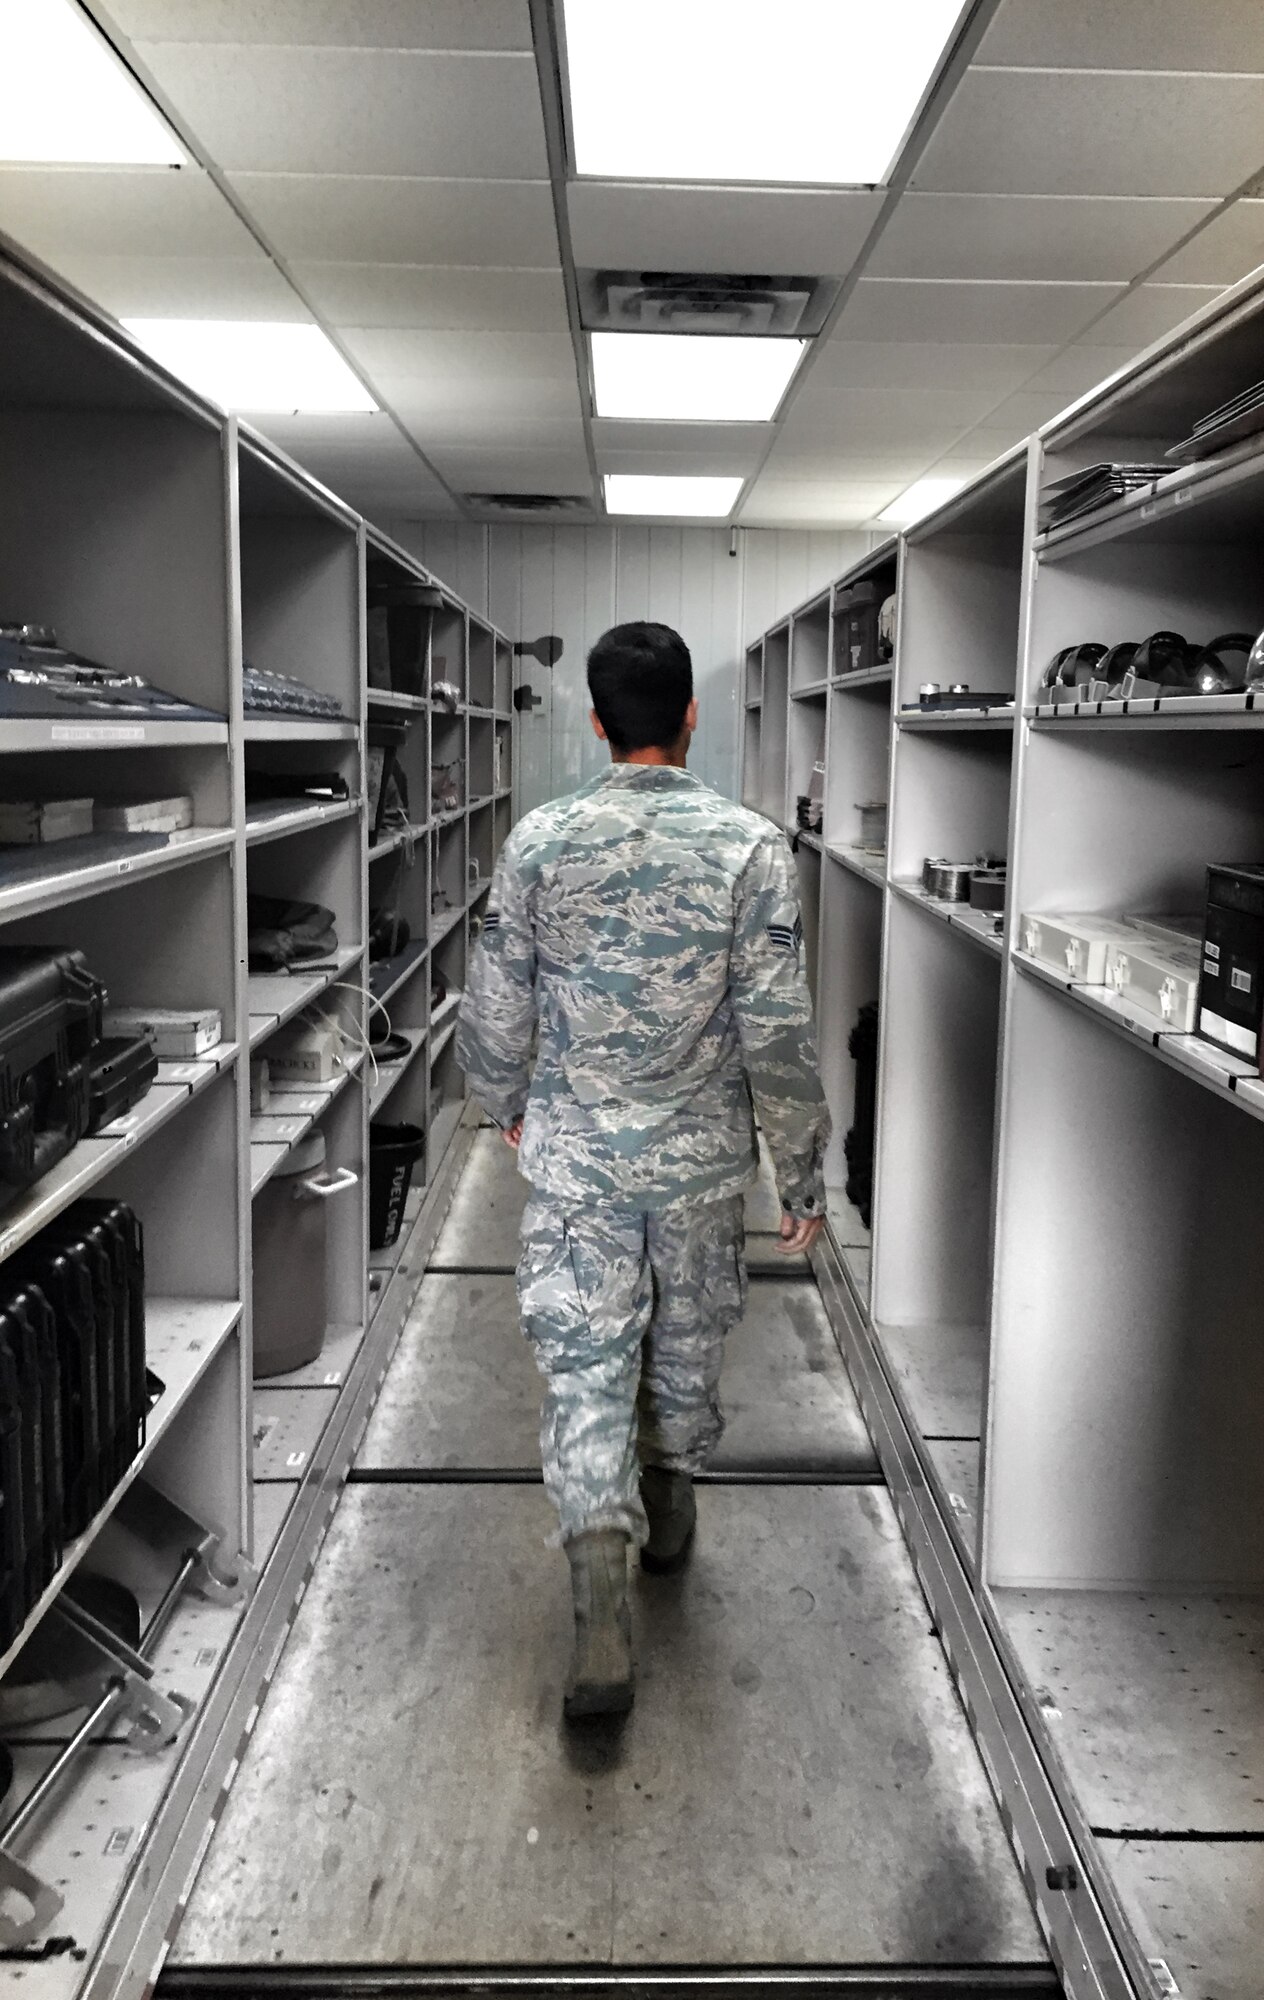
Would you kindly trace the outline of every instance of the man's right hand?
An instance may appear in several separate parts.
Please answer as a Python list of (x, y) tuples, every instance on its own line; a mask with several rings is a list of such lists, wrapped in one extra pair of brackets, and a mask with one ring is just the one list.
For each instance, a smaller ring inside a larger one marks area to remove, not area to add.
[(824, 1217), (800, 1218), (783, 1215), (780, 1232), (781, 1239), (777, 1247), (779, 1253), (788, 1257), (806, 1253), (814, 1245), (824, 1226)]
[(519, 1118), (510, 1126), (502, 1129), (501, 1135), (505, 1143), (513, 1149), (518, 1150), (523, 1130), (523, 1119)]

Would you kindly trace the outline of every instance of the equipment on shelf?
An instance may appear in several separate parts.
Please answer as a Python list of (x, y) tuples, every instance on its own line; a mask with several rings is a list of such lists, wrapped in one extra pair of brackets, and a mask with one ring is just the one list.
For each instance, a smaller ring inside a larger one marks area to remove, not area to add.
[(249, 767), (245, 770), (245, 796), (248, 804), (268, 804), (306, 799), (315, 802), (336, 803), (348, 801), (351, 795), (347, 778), (336, 770), (323, 770), (308, 772), (269, 772)]
[(969, 887), (969, 901), (970, 907), (991, 913), (1004, 912), (1007, 888), (1007, 870), (1005, 862), (988, 862), (975, 865), (971, 872)]
[(131, 1209), (116, 1201), (77, 1202), (5, 1263), (0, 1280), (0, 1451), (4, 1504), (0, 1511), (0, 1560), (5, 1571), (0, 1596), (0, 1645), (8, 1646), (61, 1562), (63, 1546), (84, 1531), (143, 1446), (148, 1410), (161, 1385), (146, 1369), (143, 1242), (140, 1223)]
[(194, 824), (193, 801), (187, 794), (161, 798), (138, 800), (118, 800), (96, 799), (93, 806), (93, 828), (98, 833), (156, 832), (167, 833), (186, 830)]
[(814, 764), (808, 792), (797, 799), (797, 823), (801, 830), (820, 834), (823, 826), (825, 766), (822, 760)]
[(918, 702), (902, 704), (901, 713), (948, 713), (961, 710), (987, 710), (1014, 706), (1014, 694), (1002, 691), (974, 691), (966, 683), (953, 683), (946, 690), (938, 683), (926, 683), (919, 686)]
[(834, 610), (835, 652), (835, 673), (843, 675), (870, 671), (879, 663), (879, 628), (882, 605), (876, 585), (862, 582), (837, 592)]
[(0, 720), (45, 719), (57, 722), (162, 721), (224, 723), (224, 713), (181, 700), (136, 675), (116, 670), (59, 647), (53, 629), (41, 625), (0, 622)]
[(0, 802), (0, 845), (41, 846), (92, 834), (94, 821), (93, 800), (86, 798)]
[(344, 1066), (342, 1034), (334, 1021), (323, 1013), (303, 1014), (279, 1029), (269, 1042), (269, 1077), (271, 1085), (296, 1085), (302, 1087), (325, 1084), (333, 1080)]
[(894, 659), (897, 633), (897, 598), (894, 593), (884, 599), (879, 607), (878, 620), (877, 661), (879, 665), (890, 663)]
[(157, 1076), (158, 1057), (150, 1041), (143, 1035), (103, 1039), (95, 1045), (90, 1058), (88, 1134), (92, 1135), (125, 1114), (145, 1096)]
[(29, 947), (0, 947), (0, 1211), (68, 1153), (88, 1129), (91, 1053), (101, 1034), (104, 992), (79, 951)]
[(250, 1086), (250, 1107), (252, 1115), (261, 1115), (269, 1109), (272, 1097), (270, 1067), (267, 1059), (260, 1056), (250, 1058), (249, 1076)]
[(1099, 462), (1051, 483), (1043, 488), (1039, 498), (1038, 527), (1045, 532), (1117, 501), (1165, 476), (1170, 468), (1164, 464), (1118, 464)]
[(243, 709), (246, 714), (277, 713), (324, 719), (344, 719), (344, 711), (340, 702), (333, 696), (324, 694), (291, 676), (256, 667), (243, 661)]
[(1264, 381), (1253, 385), (1206, 414), (1195, 423), (1190, 437), (1168, 451), (1167, 457), (1179, 465), (1201, 460), (1264, 430)]
[(203, 1057), (222, 1041), (222, 1015), (218, 1008), (168, 1009), (137, 1005), (122, 1007), (106, 1007), (102, 1029), (107, 1036), (121, 1037), (142, 1036), (150, 1043), (159, 1061), (183, 1061)]
[(1100, 985), (1105, 984), (1108, 950), (1114, 944), (1126, 945), (1135, 938), (1135, 930), (1121, 921), (1097, 914), (1030, 913), (1022, 915), (1019, 931), (1020, 945), (1029, 955), (1057, 972), (1071, 984)]
[(447, 813), (460, 810), (464, 802), (464, 759), (457, 759), (445, 765), (437, 765), (432, 773), (431, 784), (432, 810), (437, 813)]
[(870, 801), (856, 804), (856, 810), (859, 815), (859, 833), (858, 844), (862, 849), (877, 854), (884, 853), (887, 843), (888, 803), (884, 801)]
[(367, 733), (366, 788), (370, 845), (377, 845), (388, 833), (407, 827), (411, 823), (407, 780), (399, 754), (407, 738), (408, 723), (399, 719), (375, 717), (370, 720)]
[(954, 862), (943, 860), (929, 861), (929, 877), (927, 888), (929, 895), (937, 900), (955, 903), (965, 903), (969, 901), (971, 877), (974, 865), (967, 862)]
[(1259, 1065), (1261, 1053), (1262, 997), (1264, 990), (1264, 867), (1254, 864), (1227, 864), (1208, 867), (1197, 1020), (1198, 1034), (1212, 1043)]
[(1192, 663), (1193, 692), (1206, 696), (1245, 691), (1250, 677), (1252, 656), (1256, 642), (1252, 634), (1228, 633), (1214, 639), (1198, 651)]
[(142, 854), (161, 850), (169, 845), (169, 836), (164, 833), (102, 835), (94, 832), (85, 836), (67, 838), (52, 845), (16, 846), (0, 849), (0, 887), (11, 889), (44, 881), (52, 881), (78, 869), (98, 868), (111, 863), (131, 863)]
[(1133, 938), (1115, 941), (1107, 946), (1105, 983), (1136, 1013), (1153, 1018), (1156, 1026), (1168, 1032), (1191, 1033), (1196, 1024), (1200, 954), (1197, 944), (1161, 938), (1134, 927)]
[(254, 1201), (252, 1215), (253, 1255), (252, 1299), (253, 1369), (256, 1380), (290, 1372), (315, 1362), (323, 1347), (328, 1319), (327, 1274), (328, 1201), (359, 1185), (359, 1176), (349, 1168), (326, 1172), (326, 1136), (317, 1129), (295, 1146)]
[(373, 910), (370, 915), (367, 949), (370, 961), (383, 961), (392, 958), (409, 943), (411, 934), (408, 922), (394, 910)]
[(1264, 635), (1258, 640), (1243, 632), (1225, 632), (1198, 648), (1177, 631), (1159, 630), (1143, 641), (1125, 640), (1107, 648), (1099, 642), (1085, 642), (1056, 652), (1041, 676), (1041, 694), (1056, 706), (1111, 700), (1158, 700), (1166, 697), (1264, 692)]
[(461, 691), (458, 685), (450, 680), (442, 679), (432, 682), (430, 692), (433, 707), (450, 715), (456, 715), (460, 710), (462, 699)]
[(374, 1122), (370, 1128), (369, 1244), (371, 1249), (384, 1249), (394, 1244), (399, 1237), (414, 1169), (425, 1153), (425, 1134), (412, 1124), (389, 1124)]
[(281, 899), (251, 892), (247, 898), (248, 950), (250, 970), (279, 971), (330, 961), (339, 949), (334, 913), (320, 904)]
[(844, 1140), (844, 1155), (847, 1163), (846, 1198), (857, 1209), (865, 1229), (871, 1228), (876, 1119), (879, 1024), (878, 1002), (863, 1004), (848, 1040), (848, 1051), (855, 1063), (855, 1085), (853, 1122)]
[(411, 580), (387, 583), (370, 578), (367, 586), (370, 644), (372, 659), (371, 685), (415, 697), (425, 696), (430, 672), (431, 633), (434, 614), (445, 602), (442, 592), (434, 586)]

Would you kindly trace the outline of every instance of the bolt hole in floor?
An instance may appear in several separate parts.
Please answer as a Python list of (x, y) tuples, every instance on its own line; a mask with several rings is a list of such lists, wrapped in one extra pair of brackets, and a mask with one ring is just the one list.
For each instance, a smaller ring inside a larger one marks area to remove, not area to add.
[[(524, 1187), (496, 1133), (479, 1131), (280, 1666), (194, 1887), (162, 1980), (163, 1989), (225, 1992), (486, 1991), (726, 1990), (941, 1995), (1053, 1993), (1058, 1989), (813, 1281), (792, 1268), (751, 1287), (748, 1315), (733, 1335), (724, 1384), (729, 1427), (710, 1480), (700, 1484), (698, 1541), (681, 1573), (633, 1578), (639, 1693), (629, 1717), (567, 1728), (560, 1715), (569, 1640), (569, 1586), (564, 1559), (545, 1545), (553, 1520), (536, 1474), (537, 1375), (517, 1328), (512, 1276)], [(776, 1200), (765, 1180), (749, 1204), (754, 1258), (769, 1262)]]

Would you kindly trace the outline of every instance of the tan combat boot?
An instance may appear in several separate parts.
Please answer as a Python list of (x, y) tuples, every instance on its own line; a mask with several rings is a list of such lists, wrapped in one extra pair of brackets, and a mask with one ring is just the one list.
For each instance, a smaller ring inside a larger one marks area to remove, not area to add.
[(696, 1526), (696, 1504), (691, 1474), (648, 1465), (641, 1474), (640, 1494), (649, 1521), (649, 1538), (641, 1553), (642, 1566), (651, 1573), (667, 1573), (679, 1568), (686, 1559)]
[(575, 1648), (569, 1685), (563, 1702), (566, 1719), (625, 1713), (632, 1705), (634, 1693), (630, 1613), (627, 1598), (627, 1553), (629, 1536), (618, 1530), (600, 1530), (576, 1536), (565, 1547), (571, 1569), (575, 1624)]

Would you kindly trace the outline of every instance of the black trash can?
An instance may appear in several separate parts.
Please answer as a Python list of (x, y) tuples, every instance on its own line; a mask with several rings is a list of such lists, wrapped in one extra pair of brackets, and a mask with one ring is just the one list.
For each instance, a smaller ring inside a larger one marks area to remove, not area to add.
[(375, 1123), (370, 1128), (370, 1170), (369, 1237), (370, 1248), (376, 1250), (392, 1246), (399, 1237), (414, 1169), (425, 1152), (425, 1134), (414, 1125)]

